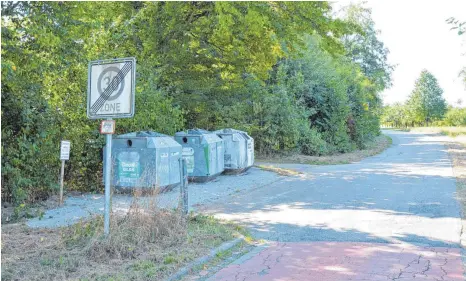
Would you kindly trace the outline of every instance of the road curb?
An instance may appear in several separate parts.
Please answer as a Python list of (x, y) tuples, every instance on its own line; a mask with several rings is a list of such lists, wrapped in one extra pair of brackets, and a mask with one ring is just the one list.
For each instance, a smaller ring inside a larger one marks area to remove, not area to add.
[(205, 256), (203, 256), (188, 264), (187, 266), (183, 267), (177, 272), (165, 280), (168, 281), (175, 281), (180, 279), (188, 274), (195, 267), (199, 265), (201, 265), (208, 262), (214, 258), (219, 252), (228, 250), (239, 244), (240, 242), (244, 241), (244, 235), (233, 240), (226, 242), (222, 244), (218, 247), (212, 250), (211, 250), (209, 254)]

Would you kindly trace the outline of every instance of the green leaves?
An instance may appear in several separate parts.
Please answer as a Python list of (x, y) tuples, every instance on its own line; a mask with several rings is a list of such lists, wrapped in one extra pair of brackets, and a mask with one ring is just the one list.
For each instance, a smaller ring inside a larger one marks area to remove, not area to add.
[[(443, 97), (443, 91), (440, 87), (435, 77), (431, 73), (424, 69), (415, 83), (415, 87), (409, 97), (408, 101), (404, 104), (398, 103), (391, 106), (385, 106), (382, 121), (396, 127), (405, 126), (403, 127), (418, 125), (422, 124), (429, 125), (429, 123), (443, 119), (447, 110), (447, 105), (445, 100)], [(449, 119), (453, 120), (456, 113), (449, 113)], [(450, 123), (457, 123), (454, 121), (447, 121)]]
[[(335, 19), (328, 2), (111, 2), (20, 2), (2, 2), (2, 161), (2, 179), (10, 199), (17, 202), (37, 200), (54, 191), (59, 170), (58, 145), (61, 138), (72, 141), (72, 156), (66, 171), (67, 189), (96, 190), (101, 189), (101, 150), (104, 140), (98, 133), (98, 121), (88, 120), (86, 114), (87, 65), (90, 60), (135, 56), (137, 60), (136, 114), (133, 119), (117, 120), (117, 133), (141, 130), (155, 130), (169, 135), (190, 126), (211, 129), (228, 126), (249, 131), (256, 139), (257, 148), (264, 153), (288, 151), (316, 154), (348, 151), (378, 133), (378, 112), (380, 101), (376, 93), (388, 85), (386, 50), (377, 38), (371, 21), (362, 23)], [(349, 34), (357, 41), (341, 40)], [(354, 126), (348, 127), (348, 119), (354, 120)], [(364, 64), (357, 63), (362, 57)]]
[(466, 33), (466, 21), (461, 21), (452, 17), (451, 17), (446, 20), (446, 22), (449, 24), (454, 26), (450, 28), (453, 30), (456, 30), (458, 34), (460, 36)]
[(442, 96), (443, 92), (434, 76), (426, 70), (422, 70), (420, 77), (416, 80), (415, 87), (409, 98), (407, 105), (411, 113), (412, 121), (421, 122), (426, 121), (426, 122), (438, 120), (444, 116), (447, 108), (446, 102)]
[(365, 75), (374, 85), (376, 90), (380, 92), (391, 86), (391, 75), (395, 66), (388, 64), (387, 59), (389, 51), (385, 46), (378, 38), (380, 31), (375, 29), (375, 24), (371, 17), (371, 10), (363, 6), (360, 2), (359, 4), (352, 4), (343, 9), (345, 21), (358, 32), (343, 36), (342, 40), (345, 47), (347, 56), (355, 63), (359, 65), (361, 70)]

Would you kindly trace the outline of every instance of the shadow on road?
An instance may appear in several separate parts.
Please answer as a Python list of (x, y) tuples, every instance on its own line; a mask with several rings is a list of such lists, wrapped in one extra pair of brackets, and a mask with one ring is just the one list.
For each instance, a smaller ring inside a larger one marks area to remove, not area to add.
[(399, 243), (407, 242), (437, 246), (457, 247), (461, 231), (460, 210), (456, 199), (456, 189), (451, 164), (442, 142), (431, 136), (401, 132), (390, 132), (394, 142), (393, 146), (381, 154), (353, 164), (328, 166), (316, 166), (297, 164), (277, 164), (277, 166), (294, 169), (305, 174), (301, 176), (286, 178), (265, 188), (231, 198), (208, 208), (210, 212), (219, 217), (240, 222), (248, 226), (257, 237), (275, 241), (333, 241)]

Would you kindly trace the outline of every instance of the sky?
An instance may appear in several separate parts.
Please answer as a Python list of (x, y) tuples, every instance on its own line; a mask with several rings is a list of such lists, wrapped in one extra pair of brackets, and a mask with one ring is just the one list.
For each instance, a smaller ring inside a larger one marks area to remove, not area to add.
[[(413, 89), (415, 81), (423, 69), (430, 71), (437, 79), (444, 92), (444, 98), (453, 106), (460, 97), (463, 101), (463, 106), (466, 106), (466, 91), (465, 86), (458, 75), (462, 68), (466, 66), (466, 34), (460, 37), (455, 30), (450, 30), (452, 26), (446, 23), (446, 19), (453, 17), (466, 22), (466, 0), (446, 1), (419, 1), (415, 0), (405, 1), (394, 1), (368, 0), (365, 6), (372, 8), (372, 16), (376, 26), (382, 33), (378, 36), (390, 51), (388, 58), (389, 63), (397, 65), (392, 77), (393, 86), (382, 93), (384, 104), (391, 104), (395, 102), (402, 102), (406, 100)], [(344, 5), (357, 1), (342, 1), (337, 4)]]

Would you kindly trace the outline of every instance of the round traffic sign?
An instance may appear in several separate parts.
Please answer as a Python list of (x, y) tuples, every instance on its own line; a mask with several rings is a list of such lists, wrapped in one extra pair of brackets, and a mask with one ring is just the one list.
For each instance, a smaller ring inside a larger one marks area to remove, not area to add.
[[(122, 93), (125, 86), (124, 76), (121, 72), (121, 70), (117, 67), (112, 66), (105, 69), (99, 76), (97, 83), (97, 89), (100, 95), (102, 96), (104, 92), (110, 85), (111, 84), (114, 77), (119, 76), (123, 78), (118, 85), (112, 92), (108, 98), (105, 99), (108, 101), (112, 101), (118, 98)], [(106, 83), (105, 84), (105, 88), (102, 88), (102, 82)]]

